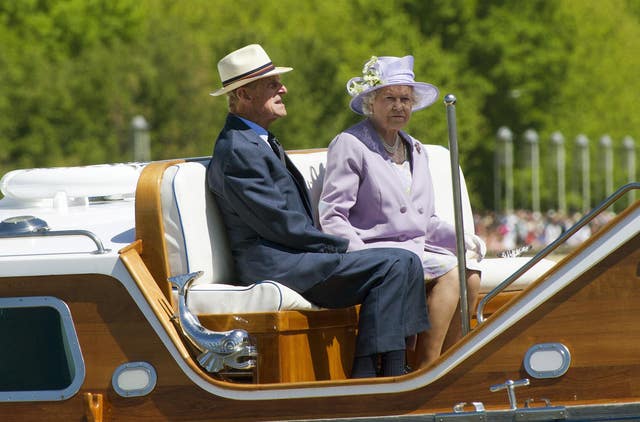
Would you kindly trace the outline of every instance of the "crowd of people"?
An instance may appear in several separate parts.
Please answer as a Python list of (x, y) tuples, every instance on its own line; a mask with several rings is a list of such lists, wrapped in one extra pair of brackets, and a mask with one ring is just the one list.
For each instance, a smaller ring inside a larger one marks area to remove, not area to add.
[[(517, 249), (528, 245), (532, 247), (528, 254), (536, 253), (553, 242), (564, 232), (579, 222), (584, 214), (576, 212), (570, 214), (550, 210), (544, 213), (521, 209), (508, 214), (490, 212), (474, 214), (474, 221), (477, 234), (484, 239), (487, 245), (488, 255), (495, 255), (504, 251)], [(606, 212), (601, 214), (580, 229), (572, 236), (557, 250), (561, 253), (566, 253), (578, 246), (604, 225), (614, 216), (614, 212)]]

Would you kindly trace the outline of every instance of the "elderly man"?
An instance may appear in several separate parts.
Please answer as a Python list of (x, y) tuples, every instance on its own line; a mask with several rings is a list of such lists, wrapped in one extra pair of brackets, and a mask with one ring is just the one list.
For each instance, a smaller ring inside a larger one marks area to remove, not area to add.
[(210, 94), (228, 96), (229, 112), (226, 122), (217, 139), (207, 174), (209, 189), (216, 195), (227, 231), (238, 276), (241, 282), (248, 284), (267, 279), (276, 280), (298, 292), (310, 301), (325, 308), (337, 308), (361, 304), (355, 358), (351, 377), (358, 378), (376, 376), (378, 356), (381, 355), (383, 377), (404, 374), (406, 339), (429, 328), (422, 268), (419, 257), (408, 251), (392, 248), (347, 252), (348, 240), (321, 232), (315, 227), (308, 193), (302, 177), (268, 128), (272, 122), (288, 114), (282, 97), (288, 92), (278, 76), (293, 69), (286, 67), (275, 67), (262, 47), (254, 44), (239, 49), (222, 58), (217, 65), (223, 87)]

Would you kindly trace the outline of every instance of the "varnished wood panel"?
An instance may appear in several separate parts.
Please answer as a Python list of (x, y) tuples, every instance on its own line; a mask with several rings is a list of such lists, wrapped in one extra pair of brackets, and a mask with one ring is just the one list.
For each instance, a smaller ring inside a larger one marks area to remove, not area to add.
[[(355, 308), (309, 312), (287, 311), (267, 313), (231, 315), (199, 316), (206, 327), (216, 331), (224, 331), (234, 328), (244, 328), (255, 338), (259, 351), (258, 368), (255, 381), (261, 383), (290, 382), (336, 379), (345, 379), (350, 372), (355, 345), (355, 335), (357, 323), (357, 312)], [(160, 201), (160, 186), (164, 170), (179, 161), (150, 163), (141, 174), (136, 191), (136, 244), (122, 251), (123, 261), (169, 332), (174, 331), (162, 316), (164, 309), (172, 307), (171, 288), (167, 279), (169, 272)], [(153, 284), (157, 285), (166, 299), (166, 304), (156, 293)], [(142, 263), (138, 260), (135, 254), (142, 258)]]
[[(124, 288), (116, 280), (106, 276), (88, 274), (84, 275), (40, 277), (0, 278), (0, 297), (38, 296), (47, 295), (57, 297), (69, 306), (78, 337), (86, 369), (85, 380), (79, 393), (72, 398), (61, 402), (23, 403), (0, 403), (0, 421), (64, 421), (83, 420), (83, 393), (99, 393), (104, 395), (105, 404), (104, 421), (155, 420), (198, 420), (199, 416), (187, 412), (184, 419), (178, 415), (177, 406), (169, 406), (165, 404), (184, 395), (199, 395), (203, 401), (207, 398), (199, 388), (195, 387), (179, 368)], [(121, 363), (143, 361), (150, 363), (158, 373), (158, 385), (152, 394), (146, 397), (126, 399), (119, 397), (111, 386), (111, 375)]]
[[(532, 381), (532, 385), (516, 391), (521, 403), (526, 398), (549, 398), (554, 405), (640, 398), (640, 325), (636, 323), (640, 314), (639, 239), (637, 235), (632, 241), (584, 275), (440, 380), (417, 391), (386, 396), (330, 397), (310, 399), (249, 402), (224, 399), (209, 394), (194, 386), (179, 369), (125, 290), (117, 281), (105, 276), (59, 276), (43, 278), (0, 279), (0, 296), (53, 295), (69, 304), (87, 366), (87, 378), (79, 394), (63, 403), (0, 403), (0, 418), (7, 420), (18, 414), (21, 420), (78, 420), (83, 413), (82, 393), (102, 393), (105, 398), (105, 420), (236, 420), (240, 421), (322, 417), (329, 413), (334, 416), (358, 416), (446, 411), (456, 402), (483, 401), (488, 408), (505, 408), (507, 401), (505, 392), (489, 393), (489, 386), (507, 380), (527, 377), (521, 364), (524, 353), (529, 345), (558, 340), (569, 347), (573, 359), (571, 369), (560, 379)], [(139, 360), (151, 363), (158, 372), (158, 385), (150, 396), (125, 400), (116, 395), (109, 384), (113, 370), (121, 363)], [(517, 300), (507, 306), (517, 306)]]
[(229, 315), (198, 315), (203, 326), (216, 331), (224, 331), (236, 328), (246, 329), (255, 340), (259, 353), (257, 376), (257, 383), (291, 382), (346, 379), (350, 372), (354, 354), (357, 323), (357, 309), (354, 307), (342, 309), (313, 311), (283, 311), (271, 313), (256, 313)]
[[(286, 311), (262, 313), (199, 315), (199, 319), (204, 326), (215, 331), (225, 331), (233, 329), (245, 329), (252, 335), (259, 353), (254, 383), (274, 383), (345, 379), (350, 372), (355, 348), (355, 336), (357, 324), (357, 307), (340, 309), (312, 311)], [(121, 258), (159, 320), (187, 363), (196, 371), (203, 373), (194, 361), (198, 353), (181, 334), (174, 318), (174, 312), (139, 255), (141, 242), (137, 241), (121, 251)]]
[(408, 407), (437, 408), (463, 401), (483, 401), (488, 407), (503, 407), (507, 403), (506, 392), (490, 393), (489, 386), (513, 379), (531, 378), (524, 369), (522, 362), (527, 349), (534, 344), (550, 342), (561, 342), (569, 348), (572, 356), (572, 363), (568, 373), (558, 379), (541, 380), (531, 379), (531, 385), (515, 391), (521, 403), (527, 398), (547, 398), (558, 404), (569, 404), (582, 401), (591, 402), (605, 400), (616, 401), (625, 398), (640, 399), (640, 354), (640, 327), (637, 322), (640, 314), (640, 279), (637, 274), (640, 261), (640, 240), (637, 235), (633, 240), (554, 297), (458, 367), (449, 375), (413, 395), (404, 395)]
[[(113, 278), (101, 275), (0, 278), (0, 297), (52, 295), (69, 304), (87, 368), (85, 383), (77, 395), (65, 401), (33, 403), (0, 403), (0, 421), (82, 420), (85, 414), (83, 401), (84, 393), (104, 395), (104, 421), (187, 421), (210, 420), (241, 421), (277, 420), (332, 417), (353, 417), (450, 411), (452, 405), (461, 401), (482, 401), (489, 409), (508, 408), (506, 392), (490, 393), (489, 385), (527, 377), (522, 364), (524, 354), (531, 345), (553, 341), (565, 344), (572, 354), (572, 365), (562, 378), (547, 380), (532, 380), (531, 386), (515, 391), (520, 404), (527, 398), (548, 398), (556, 405), (616, 402), (627, 400), (640, 401), (640, 323), (640, 235), (636, 234), (631, 240), (491, 342), (435, 382), (415, 391), (382, 396), (373, 395), (289, 400), (238, 401), (215, 396), (194, 385), (183, 373), (124, 288)], [(116, 395), (110, 384), (113, 372), (118, 365), (134, 361), (147, 361), (158, 371), (158, 384), (150, 395), (137, 398), (122, 398)], [(269, 385), (236, 386), (211, 379), (212, 383), (232, 389), (269, 389)], [(345, 385), (373, 384), (376, 380), (339, 380), (322, 384)], [(294, 328), (311, 324), (308, 320), (294, 318), (280, 323)], [(523, 296), (512, 298), (497, 314), (510, 307), (517, 307)], [(160, 302), (155, 301), (155, 311), (168, 317)], [(484, 327), (479, 327), (463, 342), (470, 342)], [(297, 388), (295, 383), (281, 386), (285, 389)], [(291, 343), (303, 348), (297, 339)], [(150, 298), (163, 293), (151, 292)]]
[(160, 193), (160, 185), (165, 170), (172, 165), (184, 162), (184, 160), (171, 160), (149, 163), (141, 172), (136, 189), (136, 204), (135, 211), (136, 239), (144, 240), (140, 254), (148, 269), (167, 299), (171, 303), (173, 299), (171, 295), (171, 287), (168, 281), (169, 271), (166, 246), (164, 239), (164, 229)]

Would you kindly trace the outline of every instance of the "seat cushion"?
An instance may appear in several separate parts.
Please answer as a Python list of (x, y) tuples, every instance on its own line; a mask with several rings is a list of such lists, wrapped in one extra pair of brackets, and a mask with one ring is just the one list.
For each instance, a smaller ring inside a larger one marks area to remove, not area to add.
[(174, 165), (167, 168), (163, 176), (161, 187), (162, 207), (170, 275), (176, 275), (203, 270), (203, 275), (195, 280), (188, 293), (188, 302), (190, 310), (197, 314), (268, 312), (283, 310), (313, 310), (319, 308), (305, 299), (298, 293), (275, 281), (263, 281), (247, 287), (233, 285), (235, 278), (233, 263), (224, 225), (214, 197), (209, 191), (206, 184), (206, 167), (197, 161)]
[[(320, 309), (296, 292), (274, 281), (263, 281), (247, 287), (233, 285), (235, 278), (232, 259), (223, 222), (214, 197), (209, 191), (206, 184), (206, 167), (200, 162), (187, 162), (168, 167), (162, 179), (161, 192), (166, 244), (171, 276), (201, 270), (205, 273), (189, 289), (188, 300), (190, 309), (197, 314), (268, 312), (283, 310), (309, 310)], [(453, 220), (453, 206), (448, 149), (437, 146), (425, 145), (429, 155), (432, 172), (449, 183), (436, 183), (437, 211), (443, 218)], [(305, 178), (315, 207), (319, 197), (325, 172), (326, 150), (299, 153), (291, 153), (290, 157)], [(529, 258), (485, 258), (479, 264), (482, 272), (481, 283), (481, 292), (486, 293), (506, 279), (527, 262)], [(520, 290), (551, 268), (556, 263), (550, 260), (543, 260), (518, 279), (506, 290)], [(466, 188), (462, 177), (462, 190), (464, 225), (472, 232), (473, 222)]]
[[(505, 280), (528, 262), (532, 258), (526, 257), (515, 257), (513, 258), (486, 258), (478, 262), (477, 265), (482, 273), (481, 278), (481, 284), (480, 293), (487, 293)], [(504, 290), (507, 291), (522, 290), (545, 273), (555, 265), (555, 261), (548, 259), (542, 259)]]
[(277, 282), (267, 280), (248, 286), (238, 286), (218, 283), (200, 284), (192, 286), (188, 291), (187, 300), (189, 309), (196, 314), (227, 314), (238, 313), (271, 312), (286, 310), (317, 310), (321, 309), (305, 299), (296, 292)]

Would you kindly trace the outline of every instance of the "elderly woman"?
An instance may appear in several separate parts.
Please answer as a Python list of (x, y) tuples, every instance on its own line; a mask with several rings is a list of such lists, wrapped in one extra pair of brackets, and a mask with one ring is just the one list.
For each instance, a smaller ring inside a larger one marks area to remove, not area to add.
[[(437, 358), (441, 352), (461, 337), (459, 302), (460, 287), (457, 268), (455, 227), (435, 216), (433, 182), (429, 168), (429, 157), (419, 141), (401, 130), (409, 123), (412, 112), (427, 107), (437, 100), (439, 92), (433, 85), (414, 81), (413, 56), (399, 57), (373, 57), (365, 64), (362, 77), (352, 78), (347, 84), (347, 91), (353, 97), (349, 106), (355, 113), (366, 116), (364, 120), (336, 136), (329, 146), (326, 171), (319, 207), (319, 221), (323, 231), (349, 239), (349, 251), (368, 248), (397, 247), (412, 251), (422, 259), (427, 290), (431, 329), (419, 341), (414, 363), (422, 367)], [(480, 282), (480, 276), (471, 259), (467, 265), (468, 304), (473, 307), (477, 300)], [(466, 256), (482, 259), (486, 249), (483, 241), (473, 234), (465, 234)]]

